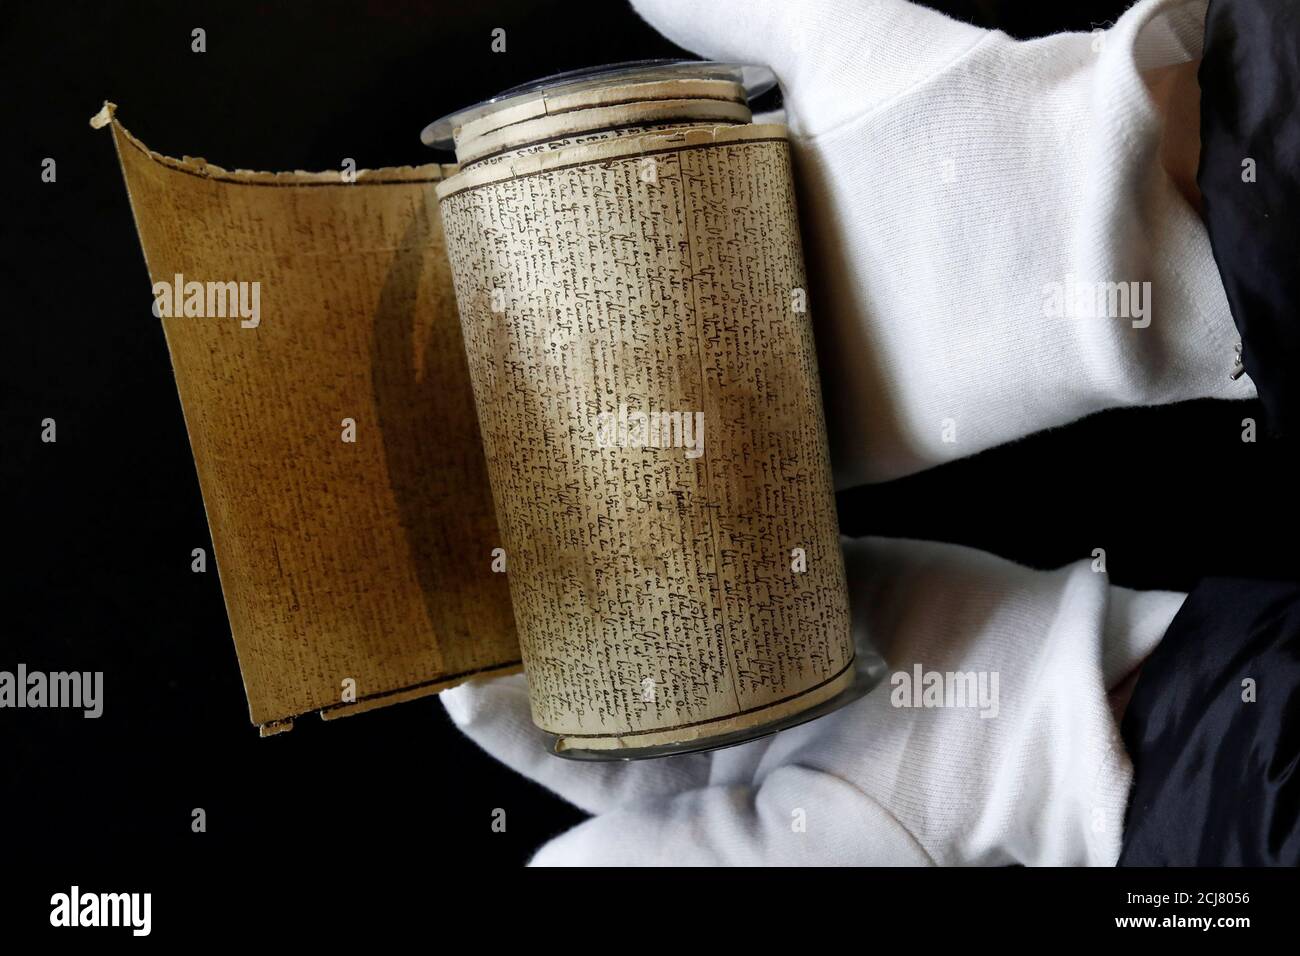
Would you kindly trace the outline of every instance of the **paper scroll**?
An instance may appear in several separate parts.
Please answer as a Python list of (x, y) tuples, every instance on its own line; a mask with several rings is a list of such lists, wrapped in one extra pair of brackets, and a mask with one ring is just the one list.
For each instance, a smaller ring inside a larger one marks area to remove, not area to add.
[(738, 82), (697, 77), (550, 90), (477, 114), (457, 131), (461, 170), (435, 165), (359, 172), (257, 174), (153, 154), (104, 112), (95, 122), (112, 126), (176, 375), (253, 720), (271, 734), (304, 712), (344, 715), (526, 665), (534, 719), (566, 752), (641, 752), (755, 732), (831, 701), (854, 683), (854, 659), (785, 127), (753, 124)]
[(510, 124), (484, 122), (458, 139), (458, 155), (474, 162), (437, 186), (466, 344), (536, 724), (562, 738), (559, 747), (587, 750), (653, 747), (757, 727), (831, 699), (850, 684), (854, 661), (786, 134), (780, 126), (695, 121), (727, 99), (685, 105), (680, 128), (649, 132), (673, 121), (645, 86), (634, 95), (605, 94), (621, 107), (592, 104), (587, 124), (570, 108), (540, 119), (526, 110)]

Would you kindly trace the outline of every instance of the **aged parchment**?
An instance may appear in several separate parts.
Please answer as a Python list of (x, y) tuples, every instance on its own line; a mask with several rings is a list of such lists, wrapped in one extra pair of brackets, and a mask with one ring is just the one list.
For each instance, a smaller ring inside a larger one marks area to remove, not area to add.
[[(835, 696), (852, 680), (853, 653), (785, 127), (690, 123), (659, 133), (636, 127), (640, 116), (663, 128), (661, 105), (627, 104), (621, 116), (600, 105), (586, 131), (580, 117), (566, 113), (543, 142), (516, 143), (485, 122), (476, 136), (458, 136), (458, 156), (488, 156), (504, 142), (515, 148), (491, 161), (477, 161), (438, 186), (457, 296), (537, 725), (562, 737), (560, 746), (593, 750), (689, 741), (771, 722)], [(610, 433), (610, 420), (640, 425), (639, 412), (675, 424), (648, 444), (646, 429)], [(681, 429), (703, 421), (703, 445), (696, 448)], [(523, 109), (520, 125), (540, 122)]]
[[(199, 160), (174, 160), (151, 152), (113, 119), (110, 105), (92, 123), (111, 125), (148, 267), (154, 283), (258, 283), (259, 321), (204, 313), (161, 318), (193, 451), (252, 719), (266, 734), (289, 727), (292, 717), (316, 709), (331, 718), (438, 691), (470, 676), (518, 669), (519, 656), (505, 574), (492, 572), (492, 550), (500, 546), (433, 190), (449, 169), (435, 165), (343, 173), (262, 173), (226, 170)], [(185, 639), (185, 621), (176, 621), (178, 640)], [(142, 282), (142, 321), (149, 319)]]
[[(162, 318), (198, 471), (253, 720), (271, 734), (311, 709), (332, 717), (402, 700), (526, 663), (535, 723), (560, 737), (559, 749), (603, 750), (686, 742), (760, 727), (831, 699), (853, 681), (853, 652), (785, 128), (753, 125), (738, 83), (688, 78), (570, 91), (482, 115), (456, 131), (461, 170), (435, 165), (342, 174), (238, 172), (152, 153), (114, 121), (111, 105), (93, 122), (112, 126), (152, 280), (175, 288), (175, 311)], [(203, 310), (205, 284), (260, 288), (259, 319)], [(198, 314), (188, 314), (190, 284), (198, 283)]]

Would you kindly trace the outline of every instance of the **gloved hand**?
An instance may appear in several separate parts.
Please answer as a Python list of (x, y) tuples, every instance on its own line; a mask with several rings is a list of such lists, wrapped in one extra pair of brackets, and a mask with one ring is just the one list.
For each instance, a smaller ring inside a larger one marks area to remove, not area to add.
[[(1034, 571), (959, 545), (867, 538), (844, 545), (854, 620), (889, 661), (891, 677), (865, 698), (809, 724), (728, 750), (632, 763), (575, 763), (552, 756), (531, 720), (522, 676), (472, 682), (440, 695), (455, 724), (493, 756), (596, 816), (540, 848), (535, 864), (1115, 864), (1131, 774), (1108, 695), (1159, 642), (1184, 595), (1113, 588), (1086, 560), (1053, 572)], [(907, 688), (917, 667), (955, 688), (948, 673), (974, 673), (986, 693), (967, 707), (895, 706), (924, 702), (925, 683)]]
[[(1203, 224), (1162, 163), (1171, 145), (1196, 169), (1195, 79), (1173, 91), (1189, 90), (1194, 102), (1172, 102), (1162, 69), (1200, 56), (1206, 0), (1141, 0), (1103, 34), (1074, 33), (1021, 43), (901, 0), (634, 0), (635, 9), (674, 42), (705, 57), (770, 65), (781, 81), (793, 144), (832, 455), (839, 487), (896, 477), (1118, 405), (1156, 404), (1198, 397), (1252, 397), (1249, 380), (1230, 381), (1237, 337)], [(1126, 306), (1115, 283), (1137, 283)], [(1162, 140), (1167, 115), (1178, 128)]]

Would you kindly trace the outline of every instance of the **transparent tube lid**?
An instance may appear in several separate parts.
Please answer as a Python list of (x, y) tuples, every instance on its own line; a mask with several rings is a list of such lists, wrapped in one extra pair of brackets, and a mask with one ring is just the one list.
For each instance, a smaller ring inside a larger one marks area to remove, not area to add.
[(456, 131), (466, 124), (521, 104), (608, 86), (647, 82), (679, 80), (726, 80), (742, 85), (747, 100), (751, 101), (776, 86), (775, 76), (769, 68), (761, 66), (698, 60), (653, 59), (592, 67), (557, 74), (510, 89), (475, 105), (444, 116), (425, 127), (420, 138), (426, 146), (450, 151), (454, 149)]

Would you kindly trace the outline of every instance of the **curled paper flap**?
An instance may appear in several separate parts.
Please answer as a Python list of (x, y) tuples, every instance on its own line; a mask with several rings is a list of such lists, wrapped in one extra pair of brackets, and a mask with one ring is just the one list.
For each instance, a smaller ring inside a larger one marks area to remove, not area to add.
[(435, 692), (474, 675), (518, 669), (519, 656), (504, 572), (492, 569), (499, 540), (433, 188), (455, 168), (437, 164), (373, 170), (266, 172), (225, 169), (200, 159), (173, 159), (151, 151), (119, 123), (108, 103), (90, 125), (111, 126), (172, 361), (253, 722), (274, 734), (308, 711), (340, 716)]

